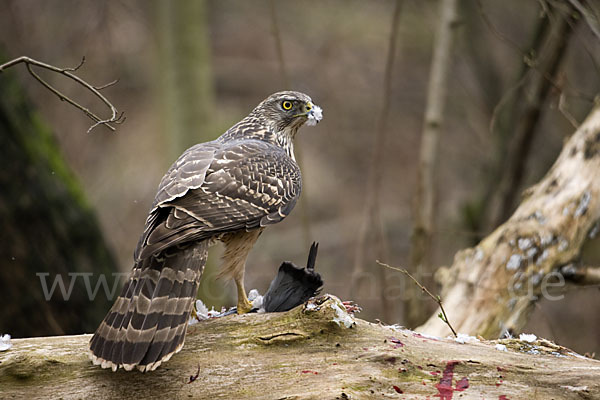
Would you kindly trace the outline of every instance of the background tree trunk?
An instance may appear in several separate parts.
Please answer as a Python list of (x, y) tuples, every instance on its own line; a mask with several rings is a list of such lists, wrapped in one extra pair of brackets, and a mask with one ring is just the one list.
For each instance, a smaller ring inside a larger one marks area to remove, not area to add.
[(215, 138), (211, 128), (214, 121), (213, 93), (210, 49), (209, 45), (208, 12), (205, 0), (184, 0), (173, 2), (156, 1), (155, 5), (160, 73), (162, 79), (160, 83), (160, 96), (164, 118), (164, 130), (169, 152), (169, 164), (177, 158), (187, 148), (197, 143), (211, 140)]
[[(450, 71), (452, 50), (458, 17), (457, 10), (457, 0), (441, 0), (440, 5), (440, 14), (429, 78), (427, 98), (421, 141), (420, 153), (417, 171), (416, 193), (413, 204), (413, 228), (411, 240), (410, 263), (414, 275), (417, 279), (422, 281), (425, 273), (429, 274), (432, 269), (431, 260), (433, 234), (435, 226), (435, 174), (439, 137), (442, 128), (446, 98), (448, 76)], [(414, 285), (406, 285), (407, 299), (405, 303), (404, 322), (409, 327), (417, 326), (424, 322), (426, 306), (420, 290)]]
[[(112, 302), (101, 287), (95, 298), (91, 298), (85, 284), (85, 275), (93, 291), (102, 275), (106, 278), (107, 287), (113, 287), (117, 265), (103, 238), (96, 217), (75, 177), (63, 159), (53, 135), (34, 111), (11, 71), (0, 75), (0, 203), (0, 264), (0, 331), (17, 337), (76, 333), (93, 330), (108, 310)], [(50, 290), (55, 278), (62, 280), (67, 290), (73, 278), (74, 285), (68, 300), (64, 299), (58, 287), (48, 301), (41, 288), (43, 279)]]
[[(162, 116), (165, 145), (168, 150), (164, 153), (167, 158), (165, 169), (180, 156), (182, 152), (195, 144), (215, 139), (221, 132), (217, 127), (214, 105), (214, 94), (209, 35), (208, 6), (206, 0), (159, 1), (154, 2), (157, 31), (159, 64), (161, 78), (157, 97), (161, 103), (159, 110)], [(218, 308), (227, 302), (228, 291), (225, 282), (216, 279), (218, 264), (213, 257), (209, 257), (203, 275), (199, 290), (200, 297)]]
[(346, 314), (339, 299), (325, 295), (285, 313), (235, 315), (202, 322), (190, 327), (183, 350), (156, 371), (147, 373), (102, 370), (87, 359), (87, 343), (91, 335), (14, 340), (14, 348), (0, 354), (0, 396), (8, 398), (135, 398), (210, 399), (221, 398), (244, 399), (341, 399), (400, 398), (409, 396), (451, 399), (454, 391), (462, 399), (500, 398), (511, 399), (533, 398), (548, 399), (569, 399), (596, 398), (600, 392), (600, 362), (577, 355), (567, 349), (544, 340), (528, 342), (513, 339), (499, 341), (508, 351), (499, 350), (494, 342), (459, 343), (455, 340), (426, 337), (414, 332), (353, 319)]
[[(442, 286), (442, 299), (450, 321), (458, 332), (481, 335), (487, 338), (498, 338), (506, 332), (518, 332), (525, 324), (538, 297), (552, 295), (551, 286), (559, 286), (563, 275), (558, 274), (559, 268), (576, 262), (587, 239), (597, 233), (600, 220), (600, 106), (598, 105), (571, 138), (566, 142), (558, 159), (542, 181), (526, 191), (524, 199), (510, 219), (481, 241), (476, 247), (463, 250), (457, 253), (452, 267), (439, 269), (436, 277)], [(436, 311), (419, 330), (433, 335), (446, 335), (450, 330), (438, 317)]]
[[(527, 164), (533, 150), (532, 145), (538, 132), (543, 109), (548, 100), (551, 89), (563, 90), (554, 86), (558, 82), (562, 63), (565, 58), (570, 38), (579, 20), (573, 17), (573, 8), (567, 3), (547, 3), (547, 10), (540, 15), (532, 35), (531, 43), (524, 54), (519, 53), (519, 68), (511, 87), (500, 97), (496, 86), (501, 82), (500, 75), (493, 72), (497, 67), (490, 63), (486, 65), (480, 56), (486, 45), (480, 38), (479, 31), (467, 30), (470, 61), (474, 66), (481, 86), (486, 88), (486, 97), (490, 114), (490, 133), (494, 138), (494, 153), (484, 168), (488, 171), (480, 196), (465, 205), (465, 226), (474, 233), (473, 238), (475, 244), (509, 217), (518, 201), (518, 194), (522, 187)], [(486, 12), (474, 2), (465, 2), (463, 8), (472, 21), (482, 18), (479, 14)], [(492, 23), (483, 15), (487, 24)], [(493, 102), (497, 102), (496, 106), (490, 106)], [(473, 23), (466, 25), (472, 27)]]

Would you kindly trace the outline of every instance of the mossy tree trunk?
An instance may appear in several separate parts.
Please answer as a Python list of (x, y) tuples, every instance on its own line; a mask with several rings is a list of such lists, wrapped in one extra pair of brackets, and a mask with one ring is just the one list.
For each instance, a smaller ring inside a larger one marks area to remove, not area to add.
[[(76, 179), (63, 159), (53, 135), (36, 113), (13, 74), (9, 72), (0, 74), (0, 302), (0, 333), (8, 333), (15, 337), (78, 333), (93, 330), (107, 311), (112, 301), (101, 287), (95, 297), (90, 295), (103, 275), (110, 290), (117, 276), (111, 274), (117, 270), (114, 258), (108, 249), (98, 225), (97, 219)], [(67, 293), (73, 283), (70, 296), (63, 297), (59, 286), (54, 287), (54, 294), (48, 296), (56, 279), (61, 280)]]

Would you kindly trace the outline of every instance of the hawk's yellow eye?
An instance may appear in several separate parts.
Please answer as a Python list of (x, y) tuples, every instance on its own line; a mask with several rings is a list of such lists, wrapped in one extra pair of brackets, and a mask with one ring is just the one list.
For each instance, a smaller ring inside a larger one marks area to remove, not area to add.
[(289, 111), (292, 107), (292, 103), (289, 101), (283, 101), (282, 104), (282, 108), (287, 111), (288, 109)]

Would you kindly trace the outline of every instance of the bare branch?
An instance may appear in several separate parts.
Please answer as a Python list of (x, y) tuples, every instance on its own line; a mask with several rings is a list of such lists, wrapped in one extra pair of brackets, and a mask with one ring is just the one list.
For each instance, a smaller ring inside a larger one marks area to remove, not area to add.
[(481, 0), (477, 0), (477, 3), (481, 17), (484, 22), (488, 27), (492, 33), (514, 50), (521, 55), (525, 54), (525, 53), (518, 44), (506, 36), (500, 31), (495, 26), (485, 12), (482, 4)]
[(565, 100), (565, 93), (563, 92), (562, 91), (559, 97), (558, 108), (559, 110), (562, 114), (569, 122), (576, 130), (579, 126), (579, 123), (567, 109), (566, 107)]
[(394, 270), (398, 271), (404, 274), (410, 278), (421, 290), (432, 298), (438, 305), (440, 307), (441, 313), (438, 317), (447, 324), (450, 329), (455, 337), (458, 337), (456, 332), (450, 323), (448, 319), (445, 311), (443, 307), (441, 299), (439, 295), (433, 295), (426, 287), (422, 285), (405, 269), (394, 267), (376, 260), (377, 263), (382, 266)]
[(518, 81), (516, 84), (511, 87), (503, 94), (501, 98), (495, 106), (493, 110), (492, 116), (490, 120), (489, 127), (489, 131), (493, 134), (497, 125), (497, 122), (499, 114), (507, 103), (512, 99), (514, 95), (518, 95), (519, 91), (524, 85), (528, 77), (528, 71), (526, 71)]
[(74, 72), (81, 68), (84, 65), (85, 61), (85, 56), (83, 56), (82, 59), (78, 65), (74, 67), (70, 68), (64, 68), (64, 71), (67, 71)]
[[(85, 57), (83, 57), (80, 63), (76, 67), (68, 68), (59, 68), (52, 65), (41, 62), (26, 56), (22, 56), (0, 65), (0, 73), (7, 69), (20, 63), (24, 63), (29, 73), (41, 84), (57, 96), (61, 101), (65, 101), (80, 110), (95, 122), (87, 131), (89, 134), (96, 126), (103, 125), (115, 132), (115, 128), (111, 124), (120, 124), (124, 122), (124, 113), (119, 114), (115, 106), (104, 96), (98, 91), (115, 84), (117, 80), (103, 86), (98, 87), (94, 86), (72, 73), (78, 70), (85, 62)], [(111, 110), (111, 117), (103, 119), (92, 112), (88, 109), (67, 96), (39, 76), (32, 68), (33, 65), (62, 75), (74, 81), (88, 90), (104, 103)]]
[(586, 286), (595, 286), (600, 285), (600, 267), (592, 266), (577, 266), (573, 264), (569, 264), (561, 267), (560, 272), (569, 282), (579, 285)]
[(119, 79), (115, 79), (115, 80), (104, 85), (99, 86), (95, 86), (93, 87), (97, 90), (102, 90), (109, 87), (114, 85), (119, 82)]

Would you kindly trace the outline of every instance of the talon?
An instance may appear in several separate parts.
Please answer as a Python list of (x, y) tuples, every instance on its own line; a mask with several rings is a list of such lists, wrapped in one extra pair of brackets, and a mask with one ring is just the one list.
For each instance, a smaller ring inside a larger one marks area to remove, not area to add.
[(238, 314), (242, 314), (247, 313), (251, 311), (253, 307), (251, 302), (250, 302), (246, 299), (239, 299), (238, 301), (237, 308), (237, 312)]

